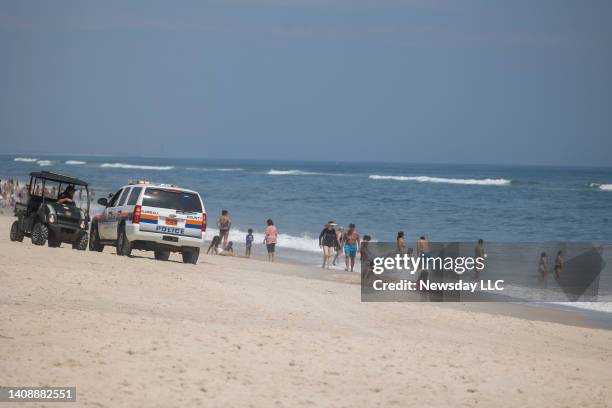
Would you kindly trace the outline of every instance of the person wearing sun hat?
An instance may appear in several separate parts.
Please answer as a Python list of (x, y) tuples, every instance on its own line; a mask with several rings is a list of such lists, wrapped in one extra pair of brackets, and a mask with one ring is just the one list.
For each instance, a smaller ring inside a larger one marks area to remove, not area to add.
[(319, 236), (319, 245), (323, 250), (323, 261), (322, 268), (329, 268), (330, 260), (334, 252), (335, 248), (340, 246), (335, 229), (337, 225), (334, 221), (329, 221), (321, 232)]

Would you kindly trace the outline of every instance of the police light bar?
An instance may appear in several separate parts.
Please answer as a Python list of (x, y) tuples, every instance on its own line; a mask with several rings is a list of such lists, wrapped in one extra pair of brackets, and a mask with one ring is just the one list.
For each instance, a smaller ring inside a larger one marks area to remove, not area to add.
[(128, 183), (129, 185), (140, 184), (150, 184), (150, 182), (146, 180), (129, 180)]

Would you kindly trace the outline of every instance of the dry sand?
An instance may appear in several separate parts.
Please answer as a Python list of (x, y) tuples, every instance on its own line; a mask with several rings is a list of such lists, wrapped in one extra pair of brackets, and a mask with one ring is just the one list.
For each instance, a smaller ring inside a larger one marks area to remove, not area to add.
[(612, 331), (465, 310), (434, 304), (407, 303), (361, 304), (357, 277), (340, 273), (325, 275), (313, 268), (226, 257), (201, 256), (198, 266), (181, 264), (174, 254), (169, 262), (153, 261), (151, 253), (137, 252), (134, 258), (117, 257), (111, 247), (100, 253), (73, 251), (66, 244), (62, 248), (34, 247), (26, 237), (23, 244), (8, 241), (11, 218), (1, 216), (0, 221), (0, 316), (0, 385), (77, 386), (77, 401), (63, 406), (125, 407), (218, 406), (399, 406), (561, 407), (586, 406), (603, 407), (612, 405)]

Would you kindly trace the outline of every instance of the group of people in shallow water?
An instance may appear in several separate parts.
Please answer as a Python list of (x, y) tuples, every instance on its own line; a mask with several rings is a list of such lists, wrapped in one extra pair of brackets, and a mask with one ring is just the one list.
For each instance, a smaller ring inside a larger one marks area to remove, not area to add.
[[(545, 283), (548, 275), (549, 266), (548, 257), (545, 251), (540, 254), (540, 258), (538, 268), (542, 282)], [(555, 274), (555, 278), (558, 280), (560, 277), (564, 264), (563, 251), (559, 249), (555, 258), (555, 262), (553, 270)]]
[[(212, 253), (216, 255), (229, 256), (234, 256), (233, 241), (229, 241), (229, 233), (232, 225), (232, 221), (228, 210), (223, 209), (219, 217), (216, 222), (219, 234), (214, 236), (208, 249), (207, 254)], [(272, 219), (267, 219), (263, 243), (266, 247), (268, 260), (274, 263), (275, 250), (278, 234), (277, 229)], [(249, 258), (251, 255), (252, 247), (254, 240), (253, 229), (249, 227), (245, 239), (245, 257)]]

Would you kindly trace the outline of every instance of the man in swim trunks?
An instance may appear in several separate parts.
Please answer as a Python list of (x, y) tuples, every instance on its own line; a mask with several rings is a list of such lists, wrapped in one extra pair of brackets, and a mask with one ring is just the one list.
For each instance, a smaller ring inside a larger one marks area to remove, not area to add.
[(424, 265), (422, 269), (428, 269), (427, 264), (427, 259), (432, 256), (431, 255), (431, 249), (429, 243), (426, 238), (425, 236), (421, 236), (417, 242), (417, 256), (422, 257)]
[(347, 231), (344, 236), (344, 242), (345, 264), (346, 264), (345, 271), (349, 271), (349, 262), (350, 264), (350, 271), (353, 272), (357, 250), (360, 244), (360, 236), (356, 229), (356, 225), (351, 223)]

